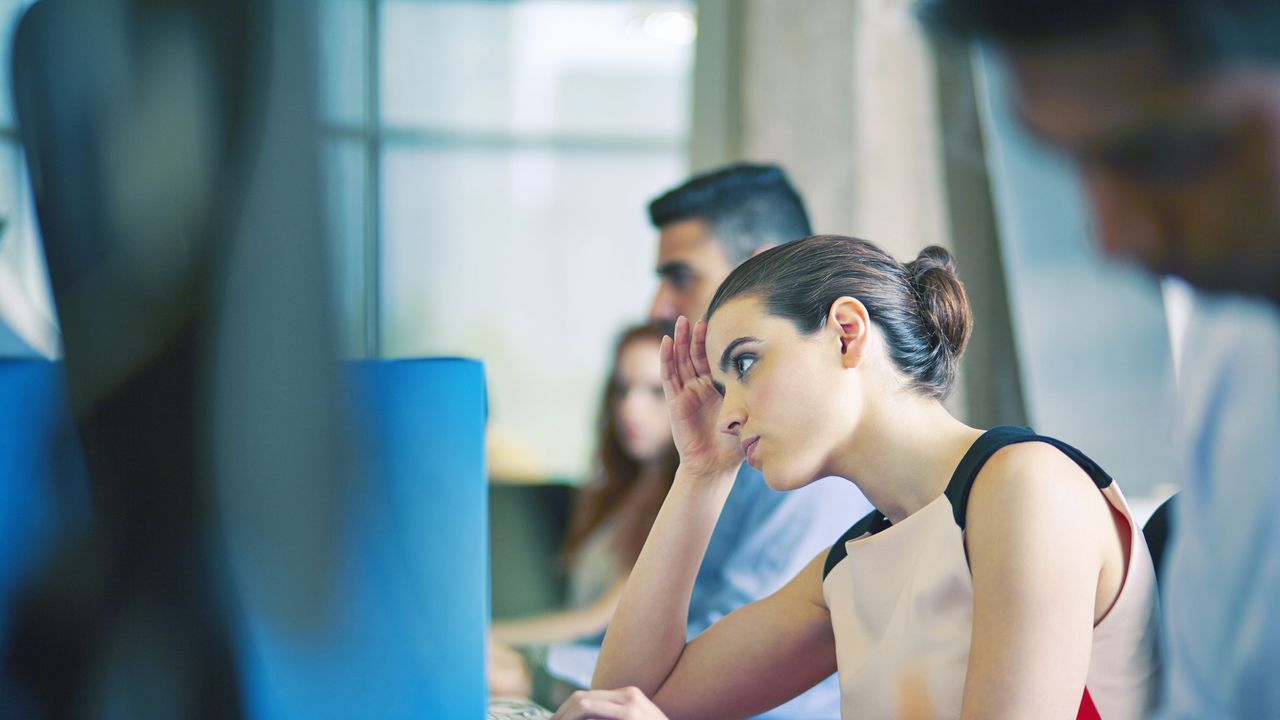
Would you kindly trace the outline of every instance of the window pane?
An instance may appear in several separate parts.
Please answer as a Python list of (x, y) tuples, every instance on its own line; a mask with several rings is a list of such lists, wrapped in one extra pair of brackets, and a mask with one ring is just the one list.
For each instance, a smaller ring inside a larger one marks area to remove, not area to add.
[(52, 300), (34, 214), (34, 208), (23, 155), (14, 142), (0, 142), (0, 281), (0, 323), (6, 325), (41, 355), (53, 356), (61, 353)]
[(383, 4), (381, 23), (382, 104), (385, 123), (437, 130), (528, 135), (568, 134), (682, 140), (687, 126), (693, 24), (692, 3), (603, 1), (589, 3), (540, 1), (484, 3), (389, 0)]
[(323, 119), (335, 123), (358, 126), (363, 123), (366, 67), (365, 0), (323, 0), (320, 5), (319, 20), (320, 40), (317, 44), (320, 55), (319, 64)]
[(0, 49), (0, 72), (3, 72), (3, 91), (0, 95), (0, 126), (13, 127), (16, 122), (12, 108), (11, 85), (12, 74), (11, 69), (13, 32), (22, 13), (34, 0), (0, 0), (0, 37), (3, 37), (3, 45)]
[(578, 477), (589, 454), (597, 395), (612, 338), (624, 323), (642, 320), (652, 295), (656, 237), (644, 214), (647, 201), (683, 178), (683, 152), (566, 152), (543, 149), (518, 150), (392, 146), (386, 151), (383, 169), (383, 303), (384, 351), (390, 356), (457, 354), (484, 358), (490, 383), (492, 429), (519, 440), (548, 475)]
[(363, 144), (356, 140), (331, 140), (326, 144), (324, 155), (327, 224), (335, 279), (334, 286), (340, 330), (341, 349), (346, 356), (363, 357), (365, 353), (364, 331), (365, 327), (365, 189), (366, 179)]

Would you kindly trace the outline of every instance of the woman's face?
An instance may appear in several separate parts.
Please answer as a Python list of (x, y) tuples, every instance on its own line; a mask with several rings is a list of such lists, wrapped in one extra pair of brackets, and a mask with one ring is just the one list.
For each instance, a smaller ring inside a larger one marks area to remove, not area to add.
[(759, 298), (748, 295), (735, 298), (720, 308), (710, 322), (707, 334), (707, 354), (714, 381), (723, 387), (724, 398), (718, 422), (720, 431), (735, 435), (743, 445), (749, 464), (761, 470), (768, 485), (776, 490), (794, 489), (829, 474), (830, 459), (855, 428), (861, 403), (856, 374), (845, 371), (839, 334), (825, 328), (812, 335), (802, 335), (790, 320), (766, 313)]
[(672, 435), (661, 382), (658, 339), (640, 338), (627, 343), (619, 353), (614, 381), (614, 405), (615, 423), (619, 441), (633, 459), (644, 462), (656, 459), (670, 446)]

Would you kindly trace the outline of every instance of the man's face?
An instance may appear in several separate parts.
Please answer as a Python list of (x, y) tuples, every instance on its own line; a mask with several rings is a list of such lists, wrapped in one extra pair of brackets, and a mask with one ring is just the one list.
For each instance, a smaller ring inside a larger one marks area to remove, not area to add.
[(660, 283), (649, 313), (651, 321), (672, 321), (682, 314), (693, 322), (704, 314), (717, 288), (734, 268), (720, 244), (710, 233), (705, 222), (697, 219), (669, 223), (660, 229), (657, 268)]
[(1077, 162), (1094, 214), (1099, 242), (1108, 253), (1136, 259), (1156, 273), (1177, 275), (1209, 290), (1235, 290), (1280, 299), (1280, 67), (1237, 64), (1193, 75), (1176, 68), (1155, 36), (1135, 31), (1111, 40), (1083, 45), (1011, 50), (1008, 55), (1013, 77), (1016, 108), (1031, 131), (1069, 155)]

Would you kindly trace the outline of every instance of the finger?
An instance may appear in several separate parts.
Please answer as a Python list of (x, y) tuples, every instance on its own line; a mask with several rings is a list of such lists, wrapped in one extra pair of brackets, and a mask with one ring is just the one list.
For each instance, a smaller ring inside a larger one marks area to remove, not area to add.
[(614, 690), (590, 690), (574, 692), (552, 719), (555, 720), (625, 720), (642, 717), (652, 720), (668, 720), (666, 715), (638, 688), (631, 686)]
[(684, 384), (688, 382), (688, 378), (683, 375), (681, 366), (679, 361), (680, 359), (683, 316), (677, 318), (674, 324), (672, 335), (672, 369), (676, 382), (677, 388), (683, 388)]
[(707, 354), (706, 345), (707, 324), (705, 319), (699, 319), (693, 329), (692, 346), (691, 351), (693, 368), (701, 375), (711, 377), (711, 368)]
[(585, 693), (585, 697), (603, 699), (620, 705), (635, 704), (643, 704), (648, 698), (638, 688), (632, 687), (623, 688), (608, 690), (590, 690)]
[(661, 376), (665, 395), (668, 400), (678, 395), (682, 386), (676, 373), (674, 354), (674, 343), (670, 336), (664, 336), (660, 344), (660, 354)]
[(649, 720), (669, 720), (662, 711), (645, 693), (635, 686), (629, 686), (617, 691), (623, 698), (621, 704), (630, 711), (626, 718), (645, 718)]
[(584, 720), (624, 720), (629, 717), (628, 712), (628, 707), (593, 693), (591, 697), (584, 699), (579, 705)]
[(676, 333), (676, 354), (677, 368), (680, 375), (682, 384), (692, 383), (697, 377), (691, 358), (691, 332), (688, 319), (682, 316), (677, 320)]
[(622, 704), (611, 699), (615, 691), (576, 691), (565, 704), (561, 706), (553, 716), (553, 720), (592, 720), (596, 719), (611, 720), (624, 718), (627, 708)]

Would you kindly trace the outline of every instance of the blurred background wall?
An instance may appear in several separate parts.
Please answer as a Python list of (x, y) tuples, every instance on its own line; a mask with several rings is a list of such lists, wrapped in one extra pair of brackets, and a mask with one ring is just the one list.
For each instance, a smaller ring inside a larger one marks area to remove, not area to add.
[[(1126, 269), (1106, 265), (1093, 253), (1074, 182), (1063, 168), (1028, 145), (1003, 114), (998, 67), (963, 50), (934, 45), (923, 36), (906, 0), (764, 0), (574, 1), (321, 0), (315, 69), (321, 83), (327, 230), (333, 254), (343, 349), (349, 358), (470, 355), (486, 362), (490, 394), (491, 474), (505, 479), (579, 482), (586, 471), (597, 399), (610, 340), (620, 325), (643, 317), (652, 289), (656, 237), (643, 211), (648, 200), (693, 172), (738, 159), (781, 162), (809, 202), (817, 231), (864, 235), (907, 260), (927, 244), (941, 244), (955, 251), (975, 309), (976, 329), (951, 408), (973, 424), (1028, 423), (1087, 447), (1138, 496), (1159, 483), (1164, 410), (1172, 384), (1164, 306), (1158, 288)], [(6, 51), (0, 101), (0, 353), (6, 356), (58, 356), (59, 344), (9, 103)], [(0, 1), (5, 36), (24, 0)]]

